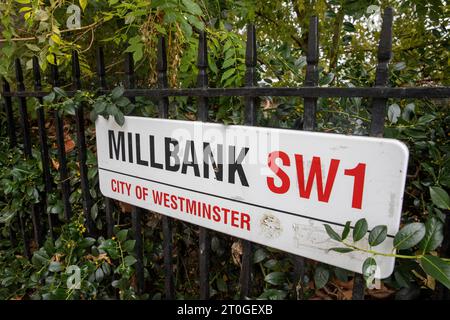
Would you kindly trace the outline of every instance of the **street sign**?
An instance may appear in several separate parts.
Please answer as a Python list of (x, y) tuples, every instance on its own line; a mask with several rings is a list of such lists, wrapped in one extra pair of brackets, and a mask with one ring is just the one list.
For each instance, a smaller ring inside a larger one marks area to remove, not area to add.
[[(363, 217), (368, 221), (369, 229), (381, 224), (388, 227), (388, 239), (373, 249), (379, 252), (392, 253), (393, 237), (399, 228), (408, 157), (407, 147), (397, 140), (246, 126), (228, 126), (220, 124), (136, 117), (127, 117), (122, 128), (111, 118), (98, 117), (96, 128), (100, 189), (105, 196), (230, 235), (361, 273), (363, 261), (370, 255), (360, 252), (342, 254), (328, 250), (333, 247), (342, 246), (327, 235), (323, 224), (328, 224), (340, 232), (347, 221), (355, 222)], [(376, 277), (385, 278), (393, 272), (394, 257), (375, 256), (378, 268)], [(368, 249), (367, 236), (356, 244)]]

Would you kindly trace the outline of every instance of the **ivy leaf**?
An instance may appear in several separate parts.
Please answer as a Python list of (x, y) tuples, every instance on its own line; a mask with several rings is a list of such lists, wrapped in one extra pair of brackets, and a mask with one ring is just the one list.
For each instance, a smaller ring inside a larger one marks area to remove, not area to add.
[(63, 268), (62, 267), (60, 262), (52, 261), (49, 266), (48, 270), (52, 272), (58, 272), (62, 271)]
[(420, 259), (420, 264), (423, 270), (429, 275), (440, 282), (450, 290), (450, 263), (445, 261), (438, 257), (430, 255), (426, 255)]
[(364, 237), (367, 232), (368, 228), (368, 226), (367, 222), (365, 218), (362, 218), (356, 222), (353, 232), (353, 241), (356, 242), (360, 240)]
[(202, 15), (203, 13), (201, 9), (198, 4), (197, 4), (191, 0), (182, 0), (183, 3), (186, 8), (191, 14), (198, 15)]
[(396, 233), (394, 240), (394, 247), (400, 250), (408, 249), (414, 246), (420, 242), (424, 238), (426, 229), (424, 223), (410, 223), (405, 226), (400, 230)]
[(331, 239), (341, 242), (342, 240), (340, 236), (334, 231), (330, 225), (326, 224), (324, 224), (324, 226), (326, 230), (327, 233)]
[(314, 279), (316, 288), (319, 289), (323, 288), (327, 283), (329, 279), (330, 274), (329, 270), (325, 268), (322, 266), (318, 266), (315, 270)]
[(235, 72), (235, 68), (231, 68), (227, 70), (223, 73), (221, 80), (221, 82), (223, 82), (232, 76)]
[(349, 221), (347, 221), (344, 227), (343, 231), (341, 235), (342, 240), (345, 240), (347, 237), (350, 231), (350, 226), (351, 222)]
[(419, 246), (421, 251), (424, 253), (432, 251), (436, 249), (443, 242), (444, 236), (443, 230), (444, 226), (440, 220), (435, 217), (432, 217), (428, 219), (425, 226), (426, 228), (426, 233)]
[(124, 242), (126, 240), (128, 233), (128, 229), (123, 229), (125, 230), (121, 230), (116, 234), (117, 238), (120, 242)]
[(394, 124), (397, 123), (398, 119), (399, 118), (401, 114), (401, 110), (398, 104), (393, 104), (389, 106), (388, 111), (388, 118), (390, 122)]
[(124, 264), (127, 266), (131, 266), (137, 262), (136, 258), (133, 256), (129, 255), (124, 258)]
[(132, 253), (134, 249), (136, 241), (137, 240), (129, 240), (125, 241), (123, 246), (124, 250), (128, 252), (128, 253)]
[(114, 116), (114, 118), (117, 124), (121, 126), (123, 126), (123, 125), (125, 121), (124, 114), (120, 111), (118, 111)]
[(106, 110), (107, 104), (105, 101), (96, 101), (93, 106), (94, 107), (94, 111), (98, 114), (100, 114)]
[(362, 268), (362, 273), (364, 278), (366, 282), (366, 286), (369, 287), (372, 283), (375, 276), (376, 268), (377, 270), (377, 265), (376, 260), (372, 257), (368, 257), (364, 262)]
[(372, 230), (369, 235), (369, 244), (372, 246), (376, 246), (383, 242), (386, 238), (387, 234), (387, 227), (384, 225), (379, 225), (372, 229)]
[(257, 264), (258, 263), (262, 262), (267, 256), (266, 251), (264, 249), (260, 248), (261, 249), (256, 250), (253, 257), (253, 263)]
[(111, 93), (111, 98), (115, 100), (116, 100), (122, 96), (124, 92), (125, 91), (123, 86), (118, 86), (114, 88)]
[(355, 250), (351, 248), (341, 247), (334, 247), (329, 249), (331, 251), (333, 251), (341, 253), (346, 253), (354, 251)]
[(43, 97), (43, 100), (44, 104), (48, 105), (49, 104), (53, 103), (54, 100), (56, 96), (56, 93), (53, 91), (51, 92), (47, 95)]
[(84, 11), (87, 5), (88, 1), (89, 0), (79, 0), (80, 7), (81, 7), (83, 11)]
[(450, 209), (450, 198), (447, 192), (443, 189), (439, 187), (430, 187), (429, 190), (430, 190), (430, 194), (432, 201), (438, 208), (445, 209)]
[(264, 279), (267, 282), (274, 285), (280, 285), (284, 283), (285, 279), (285, 273), (283, 272), (272, 272), (268, 274), (267, 274)]

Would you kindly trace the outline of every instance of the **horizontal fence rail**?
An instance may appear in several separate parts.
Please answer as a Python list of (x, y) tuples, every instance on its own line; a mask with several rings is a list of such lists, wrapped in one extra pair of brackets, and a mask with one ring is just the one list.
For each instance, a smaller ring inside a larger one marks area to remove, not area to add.
[[(133, 102), (136, 97), (156, 98), (158, 104), (158, 117), (169, 118), (169, 97), (193, 97), (197, 99), (198, 108), (197, 121), (208, 122), (208, 98), (219, 97), (244, 97), (245, 117), (244, 125), (256, 126), (260, 97), (275, 96), (303, 97), (305, 109), (302, 130), (314, 131), (316, 127), (316, 111), (318, 98), (346, 98), (355, 97), (372, 98), (370, 107), (372, 111), (370, 136), (383, 136), (387, 99), (450, 99), (450, 87), (415, 87), (393, 88), (388, 87), (388, 67), (392, 54), (392, 28), (393, 12), (389, 7), (384, 13), (377, 56), (378, 60), (374, 87), (318, 87), (319, 37), (317, 17), (311, 17), (309, 24), (308, 49), (305, 82), (303, 87), (258, 87), (257, 78), (257, 58), (256, 33), (254, 25), (248, 25), (247, 31), (245, 87), (236, 88), (208, 88), (208, 74), (207, 36), (205, 32), (199, 32), (197, 88), (168, 88), (166, 44), (164, 36), (159, 36), (156, 68), (158, 79), (156, 88), (135, 88), (134, 65), (131, 52), (126, 55), (125, 62), (124, 96), (130, 97)], [(70, 179), (68, 175), (67, 158), (64, 146), (64, 117), (56, 111), (45, 113), (45, 107), (41, 106), (37, 109), (39, 137), (45, 185), (45, 190), (41, 196), (41, 206), (30, 207), (30, 217), (23, 214), (18, 215), (18, 220), (11, 224), (10, 238), (13, 245), (17, 243), (14, 227), (18, 229), (24, 243), (25, 256), (31, 257), (29, 238), (26, 228), (26, 219), (31, 217), (35, 243), (42, 243), (43, 225), (46, 202), (49, 193), (53, 191), (56, 185), (52, 179), (50, 169), (48, 136), (45, 126), (46, 120), (51, 121), (56, 130), (56, 146), (59, 165), (59, 189), (64, 206), (64, 220), (69, 220), (72, 215), (72, 207), (69, 200), (71, 191)], [(26, 106), (27, 98), (37, 98), (42, 106), (42, 98), (50, 93), (42, 90), (41, 78), (37, 58), (33, 58), (34, 91), (26, 91), (19, 59), (16, 60), (17, 82), (17, 90), (12, 92), (8, 82), (3, 79), (2, 94), (6, 112), (7, 132), (11, 148), (16, 147), (21, 137), (26, 158), (32, 157), (31, 150), (32, 140)], [(88, 234), (95, 234), (93, 222), (90, 215), (93, 200), (90, 193), (86, 162), (87, 152), (85, 129), (85, 110), (89, 106), (85, 105), (80, 107), (73, 118), (76, 124), (77, 146), (77, 157), (79, 164), (82, 207), (86, 222)], [(165, 284), (163, 292), (166, 299), (176, 299), (173, 266), (173, 230), (177, 221), (164, 215), (161, 220), (163, 244), (163, 252)], [(136, 278), (136, 292), (143, 293), (146, 287), (143, 244), (145, 227), (142, 221), (145, 210), (132, 206), (131, 219), (133, 236), (136, 241), (135, 253), (137, 260), (135, 268)], [(199, 295), (201, 299), (210, 299), (210, 284), (211, 240), (213, 232), (202, 227), (199, 230)], [(240, 298), (252, 296), (252, 261), (253, 243), (242, 240), (241, 270), (239, 280)], [(299, 299), (304, 298), (302, 285), (306, 268), (306, 259), (299, 256), (291, 255), (293, 263), (295, 296)], [(107, 85), (103, 49), (99, 48), (97, 54), (97, 73), (98, 81), (97, 94), (106, 94), (111, 92)], [(74, 51), (72, 55), (72, 90), (66, 92), (68, 96), (73, 96), (78, 90), (82, 90), (78, 54)], [(106, 235), (110, 239), (114, 234), (114, 200), (105, 197)], [(363, 299), (365, 290), (363, 276), (354, 274), (353, 299)], [(22, 132), (17, 135), (13, 109), (12, 97), (19, 102), (20, 128)], [(57, 63), (51, 65), (51, 87), (59, 86)], [(56, 238), (52, 217), (48, 216), (48, 232), (52, 238)], [(446, 254), (448, 254), (450, 236), (446, 235), (443, 245)], [(447, 227), (450, 220), (447, 214)]]
[[(350, 88), (330, 87), (308, 87), (282, 87), (278, 88), (270, 87), (251, 87), (229, 88), (200, 88), (178, 89), (125, 89), (124, 96), (131, 97), (153, 97), (157, 98), (162, 97), (178, 96), (197, 97), (231, 97), (235, 96), (250, 97), (279, 96), (293, 96), (309, 98), (340, 98), (353, 97), (376, 98), (396, 98), (400, 99), (413, 98), (433, 98), (438, 99), (450, 97), (450, 87), (411, 87), (399, 88), (377, 87)], [(43, 97), (49, 94), (49, 92), (43, 91), (36, 91), (34, 92), (3, 92), (3, 97)], [(110, 90), (102, 90), (96, 91), (100, 94), (105, 94), (110, 93)], [(72, 96), (77, 92), (75, 91), (66, 91), (67, 95)]]

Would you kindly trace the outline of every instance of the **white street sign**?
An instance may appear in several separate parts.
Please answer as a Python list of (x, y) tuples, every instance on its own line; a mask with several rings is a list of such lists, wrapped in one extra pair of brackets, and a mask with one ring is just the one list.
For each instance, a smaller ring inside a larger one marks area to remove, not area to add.
[[(389, 239), (373, 249), (379, 252), (392, 253), (393, 236), (398, 231), (408, 159), (408, 151), (405, 145), (396, 140), (256, 127), (236, 126), (208, 123), (134, 117), (127, 117), (122, 128), (111, 118), (107, 120), (100, 116), (96, 122), (97, 149), (101, 191), (105, 196), (214, 230), (360, 273), (363, 261), (370, 255), (359, 252), (342, 254), (328, 250), (343, 245), (329, 238), (323, 225), (328, 223), (339, 233), (347, 221), (354, 223), (361, 218), (367, 219), (370, 229), (377, 225), (387, 225)], [(393, 272), (394, 257), (375, 256), (378, 267), (376, 277), (385, 278)], [(356, 244), (368, 249), (367, 236)]]

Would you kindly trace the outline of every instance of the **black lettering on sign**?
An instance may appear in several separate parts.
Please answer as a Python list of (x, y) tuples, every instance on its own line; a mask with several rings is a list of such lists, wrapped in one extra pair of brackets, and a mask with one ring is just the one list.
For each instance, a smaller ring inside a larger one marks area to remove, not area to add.
[[(177, 140), (175, 139), (165, 137), (165, 166), (166, 170), (173, 171), (175, 172), (179, 170), (180, 166), (180, 160), (178, 155), (179, 149), (179, 144)], [(171, 159), (173, 159), (175, 163), (171, 166)], [(171, 149), (171, 144), (173, 147), (172, 151)]]
[(234, 184), (235, 182), (235, 176), (236, 172), (237, 172), (242, 185), (245, 186), (249, 186), (248, 182), (246, 178), (245, 173), (242, 166), (242, 162), (249, 150), (250, 149), (246, 147), (242, 148), (239, 154), (237, 159), (235, 159), (235, 146), (229, 146), (229, 162), (228, 166), (229, 170), (228, 175), (228, 182)]

